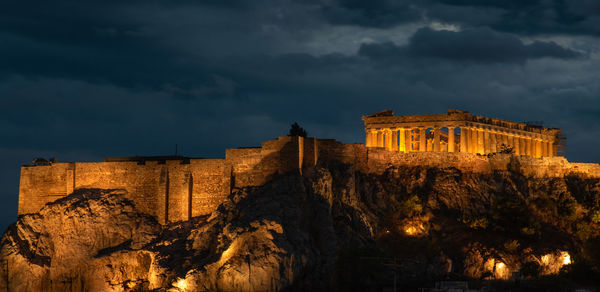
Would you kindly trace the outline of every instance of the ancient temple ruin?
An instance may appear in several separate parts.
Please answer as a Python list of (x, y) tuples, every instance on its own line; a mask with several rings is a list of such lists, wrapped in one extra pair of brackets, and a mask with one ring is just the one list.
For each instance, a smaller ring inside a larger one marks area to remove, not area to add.
[(552, 128), (546, 128), (528, 123), (521, 123), (474, 115), (466, 111), (456, 110), (450, 110), (445, 114), (394, 116), (392, 111), (388, 110), (362, 117), (365, 125), (366, 141), (366, 147), (378, 147), (401, 152), (458, 152), (473, 153), (482, 155), (501, 152), (511, 152), (517, 155), (526, 155), (538, 158), (556, 156), (560, 153), (559, 149), (562, 139), (560, 135), (562, 129)]

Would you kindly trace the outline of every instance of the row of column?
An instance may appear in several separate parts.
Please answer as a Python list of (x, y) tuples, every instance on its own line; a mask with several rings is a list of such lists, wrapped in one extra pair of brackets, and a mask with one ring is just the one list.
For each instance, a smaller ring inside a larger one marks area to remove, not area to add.
[(545, 140), (538, 137), (527, 136), (518, 133), (499, 131), (476, 127), (461, 127), (461, 133), (465, 132), (461, 137), (461, 152), (466, 152), (482, 154), (486, 154), (500, 152), (503, 144), (504, 145), (512, 148), (513, 154), (520, 155), (527, 155), (535, 157), (547, 157), (556, 156), (556, 148), (553, 141), (549, 140)]
[[(519, 155), (526, 155), (537, 157), (556, 156), (556, 147), (552, 141), (542, 139), (537, 137), (527, 136), (516, 133), (497, 131), (490, 129), (475, 127), (460, 127), (460, 142), (456, 143), (455, 138), (454, 127), (448, 127), (448, 135), (447, 139), (448, 143), (447, 152), (460, 152), (482, 154), (496, 153), (502, 151), (502, 144), (512, 148), (514, 154)], [(426, 136), (426, 130), (429, 128), (420, 128), (374, 129), (367, 130), (366, 139), (366, 143), (367, 147), (383, 147), (392, 151), (408, 152), (417, 151), (421, 152), (428, 151)], [(433, 127), (433, 146), (429, 149), (438, 152), (443, 151), (441, 145), (441, 128)]]

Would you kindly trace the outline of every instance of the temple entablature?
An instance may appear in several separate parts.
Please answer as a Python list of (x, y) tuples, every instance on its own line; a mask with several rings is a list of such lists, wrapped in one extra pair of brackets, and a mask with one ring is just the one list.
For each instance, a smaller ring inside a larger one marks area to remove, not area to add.
[(550, 157), (558, 155), (560, 143), (562, 139), (559, 135), (562, 130), (555, 128), (545, 128), (540, 126), (474, 115), (466, 111), (456, 110), (450, 110), (445, 114), (394, 116), (393, 111), (388, 110), (362, 117), (365, 124), (366, 142), (366, 147), (381, 147), (392, 151), (409, 152), (461, 152), (485, 155), (510, 150), (517, 155), (526, 155), (534, 157)]

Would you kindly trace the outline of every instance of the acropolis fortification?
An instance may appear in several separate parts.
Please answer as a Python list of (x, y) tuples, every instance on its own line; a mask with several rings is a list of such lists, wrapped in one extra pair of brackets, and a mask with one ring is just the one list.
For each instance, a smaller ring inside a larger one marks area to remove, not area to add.
[[(196, 159), (181, 157), (140, 157), (106, 158), (104, 162), (78, 162), (52, 163), (48, 165), (26, 165), (21, 168), (18, 214), (38, 212), (45, 204), (66, 196), (79, 188), (123, 189), (141, 212), (152, 215), (162, 224), (190, 219), (192, 217), (210, 214), (236, 188), (263, 185), (279, 175), (292, 172), (308, 175), (315, 167), (335, 162), (350, 165), (357, 171), (366, 173), (383, 171), (391, 166), (452, 167), (464, 172), (488, 173), (505, 170), (515, 171), (527, 176), (540, 176), (557, 177), (572, 174), (600, 177), (600, 165), (591, 163), (570, 163), (558, 153), (560, 130), (477, 116), (464, 111), (450, 111), (446, 114), (411, 116), (394, 116), (390, 110), (363, 117), (366, 134), (366, 144), (344, 144), (334, 140), (286, 136), (262, 143), (262, 147), (227, 149), (223, 159)], [(503, 149), (511, 149), (506, 153), (501, 153)]]

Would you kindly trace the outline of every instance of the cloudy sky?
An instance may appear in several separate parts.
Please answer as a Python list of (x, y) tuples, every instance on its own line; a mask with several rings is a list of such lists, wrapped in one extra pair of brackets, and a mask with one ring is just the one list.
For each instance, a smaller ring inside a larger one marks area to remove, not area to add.
[(596, 0), (273, 0), (80, 1), (72, 0), (47, 1), (11, 0), (0, 3), (0, 209), (0, 229), (16, 219), (19, 167), (37, 157), (56, 157), (61, 161), (100, 161), (106, 156), (173, 154), (176, 143), (182, 154), (197, 157), (223, 157), (225, 147), (259, 146), (261, 142), (287, 133), (290, 124), (297, 120), (312, 136), (336, 139), (347, 143), (364, 141), (361, 116), (390, 108), (400, 115), (442, 113), (449, 109), (462, 109), (483, 115), (518, 121), (544, 121), (545, 126), (562, 128), (568, 139), (567, 158), (573, 161), (600, 162), (600, 57), (600, 2)]

